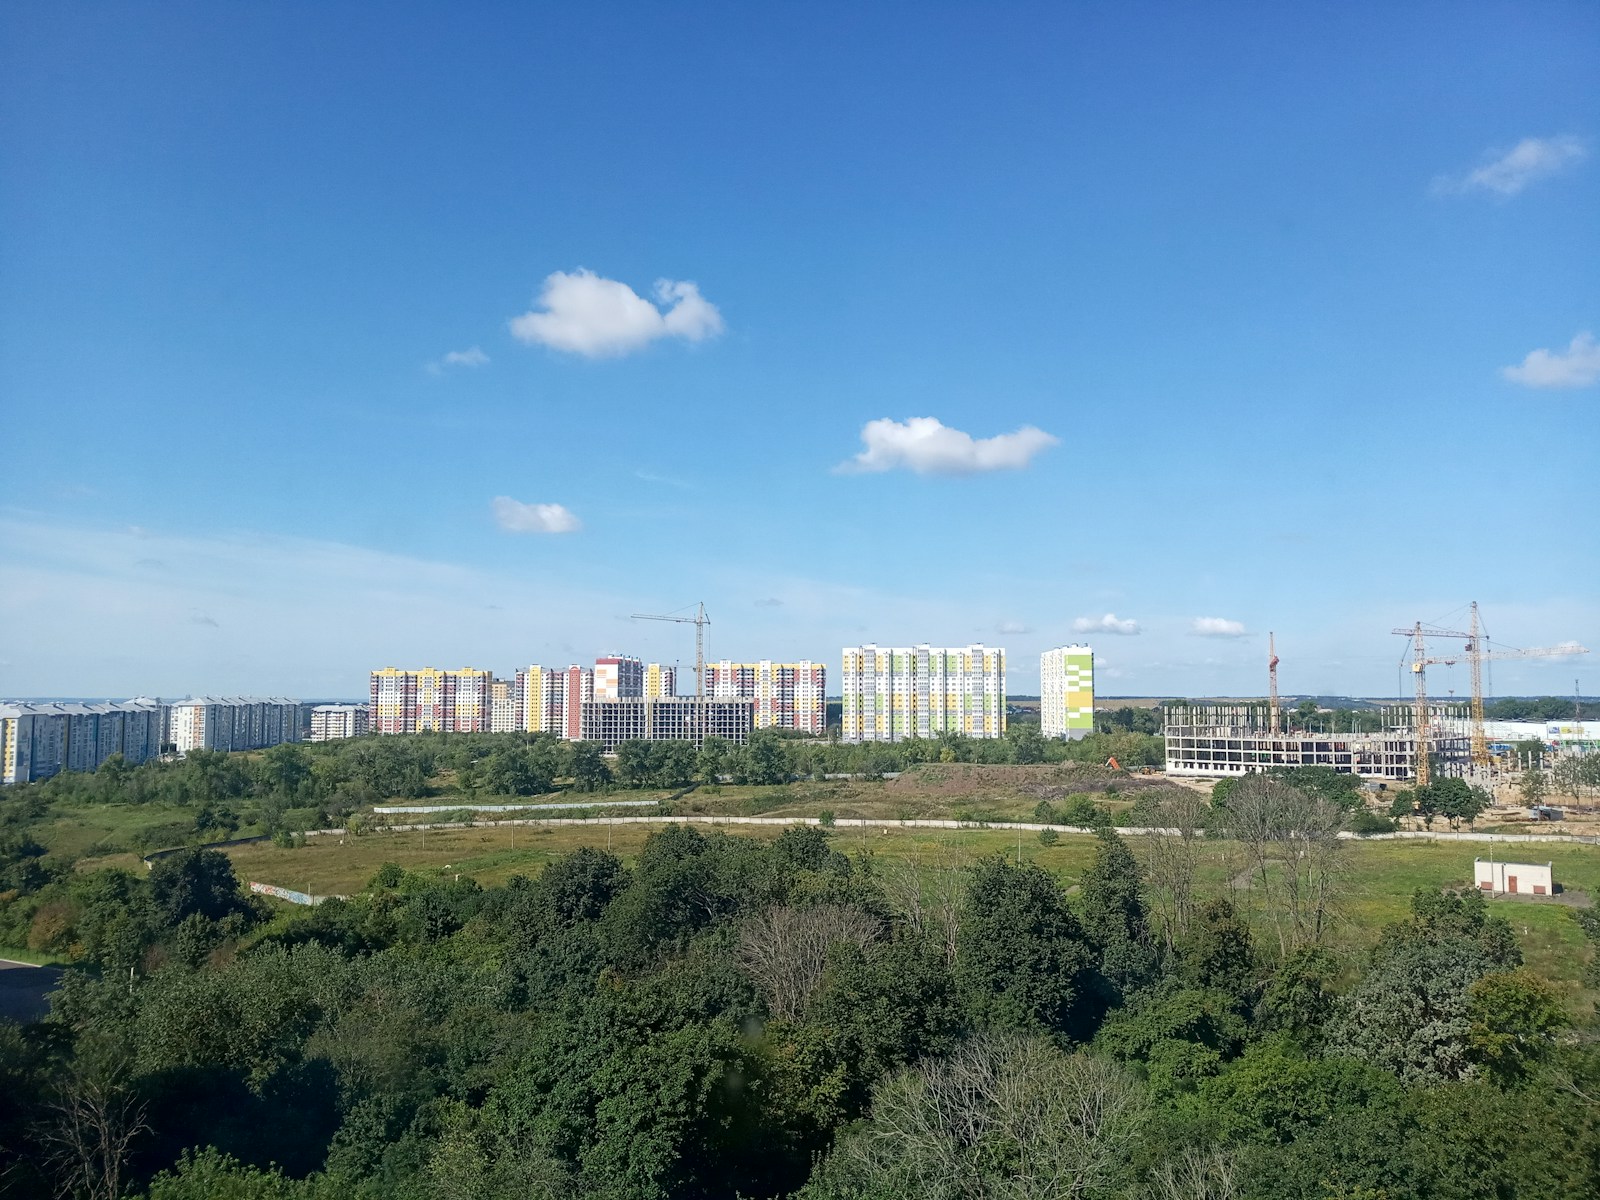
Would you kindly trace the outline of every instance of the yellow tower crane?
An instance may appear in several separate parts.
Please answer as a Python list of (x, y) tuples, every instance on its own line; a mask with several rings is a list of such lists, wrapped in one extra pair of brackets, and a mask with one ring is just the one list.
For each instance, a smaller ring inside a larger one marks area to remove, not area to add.
[(1430, 778), (1429, 747), (1431, 721), (1427, 705), (1425, 670), (1429, 665), (1454, 665), (1463, 655), (1428, 657), (1425, 638), (1459, 638), (1465, 641), (1464, 654), (1471, 666), (1471, 756), (1475, 765), (1487, 766), (1490, 761), (1485, 726), (1482, 663), (1490, 661), (1587, 653), (1588, 649), (1573, 642), (1563, 646), (1522, 649), (1486, 650), (1487, 637), (1483, 630), (1478, 605), (1474, 600), (1471, 605), (1470, 632), (1424, 626), (1420, 621), (1408, 629), (1394, 629), (1392, 633), (1412, 639), (1412, 661), (1410, 666), (1415, 682), (1416, 708), (1414, 724), (1416, 740), (1415, 764), (1418, 787), (1427, 786)]
[(646, 619), (684, 624), (693, 624), (696, 628), (696, 700), (703, 702), (705, 698), (704, 679), (705, 664), (704, 653), (704, 626), (712, 623), (706, 613), (703, 602), (698, 602), (693, 616), (684, 616), (673, 614), (660, 615), (652, 614), (632, 614), (632, 619)]
[(1535, 657), (1563, 656), (1590, 652), (1584, 647), (1573, 642), (1562, 646), (1519, 649), (1486, 650), (1487, 638), (1482, 629), (1478, 605), (1475, 600), (1471, 605), (1470, 634), (1466, 649), (1471, 668), (1472, 700), (1471, 756), (1475, 765), (1487, 766), (1490, 762), (1485, 726), (1482, 663), (1489, 661)]

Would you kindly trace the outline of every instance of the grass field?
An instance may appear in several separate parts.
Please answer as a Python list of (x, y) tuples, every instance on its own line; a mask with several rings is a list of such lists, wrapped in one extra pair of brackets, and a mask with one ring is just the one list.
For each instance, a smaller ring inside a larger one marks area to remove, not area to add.
[[(630, 862), (656, 824), (598, 824), (536, 825), (400, 833), (384, 832), (358, 837), (313, 839), (300, 848), (284, 849), (265, 843), (230, 849), (239, 877), (323, 895), (357, 893), (384, 862), (394, 861), (410, 870), (468, 877), (488, 886), (502, 884), (514, 874), (535, 875), (553, 858), (584, 845), (609, 849)], [(1375, 942), (1384, 924), (1405, 917), (1413, 891), (1469, 884), (1474, 856), (1488, 856), (1486, 844), (1411, 842), (1351, 842), (1345, 845), (1347, 879), (1333, 939), (1336, 948), (1355, 954)], [(1001, 829), (935, 830), (890, 827), (836, 829), (832, 839), (840, 852), (881, 861), (901, 859), (921, 863), (1002, 853), (1035, 862), (1056, 874), (1070, 890), (1095, 855), (1094, 837), (1064, 834), (1054, 846), (1043, 847), (1034, 835)], [(1580, 985), (1589, 950), (1566, 902), (1501, 899), (1491, 902), (1516, 930), (1529, 966), (1561, 985), (1575, 1007), (1595, 1001)], [(1522, 857), (1552, 861), (1570, 900), (1600, 895), (1600, 846), (1553, 844), (1517, 847)], [(1204, 843), (1197, 890), (1207, 895), (1229, 895), (1246, 907), (1249, 896), (1231, 886), (1245, 868), (1238, 845), (1219, 840)], [(776, 826), (732, 826), (730, 835), (772, 839), (783, 831)], [(1137, 838), (1131, 840), (1136, 854), (1143, 850)]]

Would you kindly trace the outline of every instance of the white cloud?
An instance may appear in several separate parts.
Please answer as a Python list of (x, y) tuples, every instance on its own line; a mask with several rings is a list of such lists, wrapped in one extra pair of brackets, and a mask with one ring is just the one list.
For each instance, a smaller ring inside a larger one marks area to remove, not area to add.
[(846, 473), (882, 472), (903, 466), (919, 474), (963, 475), (998, 470), (1025, 468), (1036, 454), (1059, 443), (1058, 438), (1029, 425), (1007, 434), (977, 439), (962, 431), (947, 427), (933, 417), (917, 417), (901, 422), (886, 418), (867, 422), (860, 434), (865, 449), (852, 459), (838, 466), (835, 471)]
[(1080, 633), (1093, 633), (1100, 632), (1118, 635), (1137, 635), (1142, 631), (1138, 621), (1133, 619), (1121, 619), (1109, 612), (1100, 617), (1078, 617), (1073, 622), (1073, 631)]
[(510, 319), (510, 333), (520, 341), (595, 358), (627, 354), (663, 337), (676, 337), (695, 343), (723, 332), (725, 324), (717, 308), (702, 297), (695, 283), (661, 279), (654, 286), (655, 304), (639, 295), (625, 284), (581, 268), (571, 273), (557, 271), (546, 278), (538, 301), (539, 308)]
[(1436, 193), (1449, 194), (1482, 190), (1504, 197), (1514, 196), (1536, 181), (1554, 174), (1585, 159), (1588, 152), (1583, 140), (1573, 136), (1559, 136), (1548, 138), (1525, 138), (1510, 150), (1492, 152), (1480, 166), (1462, 176), (1442, 176), (1434, 180), (1433, 188)]
[(489, 356), (476, 346), (463, 351), (450, 351), (439, 359), (426, 364), (426, 369), (429, 374), (437, 376), (444, 374), (446, 368), (451, 367), (475, 368), (487, 365), (490, 361)]
[(996, 627), (997, 633), (1003, 635), (1024, 635), (1032, 632), (1032, 628), (1022, 621), (1014, 620), (1003, 620)]
[(492, 503), (495, 520), (502, 530), (513, 533), (559, 534), (574, 532), (582, 528), (581, 521), (568, 509), (558, 503), (523, 503), (506, 496), (497, 496)]
[(1217, 617), (1195, 617), (1191, 624), (1191, 632), (1199, 636), (1227, 638), (1235, 638), (1245, 636), (1247, 631), (1244, 625), (1238, 621)]
[(1567, 388), (1586, 387), (1600, 380), (1600, 344), (1590, 332), (1581, 332), (1573, 338), (1566, 351), (1554, 351), (1542, 348), (1531, 351), (1520, 365), (1503, 367), (1501, 375), (1512, 382), (1535, 388)]

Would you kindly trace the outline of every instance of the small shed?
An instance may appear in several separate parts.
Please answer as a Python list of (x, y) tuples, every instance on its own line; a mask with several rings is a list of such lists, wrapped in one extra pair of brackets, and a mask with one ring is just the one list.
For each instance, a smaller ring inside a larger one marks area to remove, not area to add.
[(1554, 895), (1553, 863), (1535, 864), (1475, 859), (1475, 883), (1478, 888), (1493, 895), (1511, 894)]

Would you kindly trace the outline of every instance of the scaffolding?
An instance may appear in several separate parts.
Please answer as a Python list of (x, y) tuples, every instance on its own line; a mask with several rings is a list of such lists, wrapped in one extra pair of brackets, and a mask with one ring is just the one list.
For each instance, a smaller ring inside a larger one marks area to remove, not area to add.
[[(1167, 774), (1194, 777), (1226, 777), (1279, 768), (1321, 766), (1374, 781), (1409, 782), (1417, 776), (1415, 705), (1394, 705), (1380, 709), (1380, 730), (1364, 732), (1273, 731), (1271, 704), (1252, 702), (1232, 704), (1176, 704), (1163, 707)], [(1464, 774), (1470, 763), (1470, 718), (1466, 706), (1429, 704), (1426, 716), (1430, 765), (1437, 774)]]

